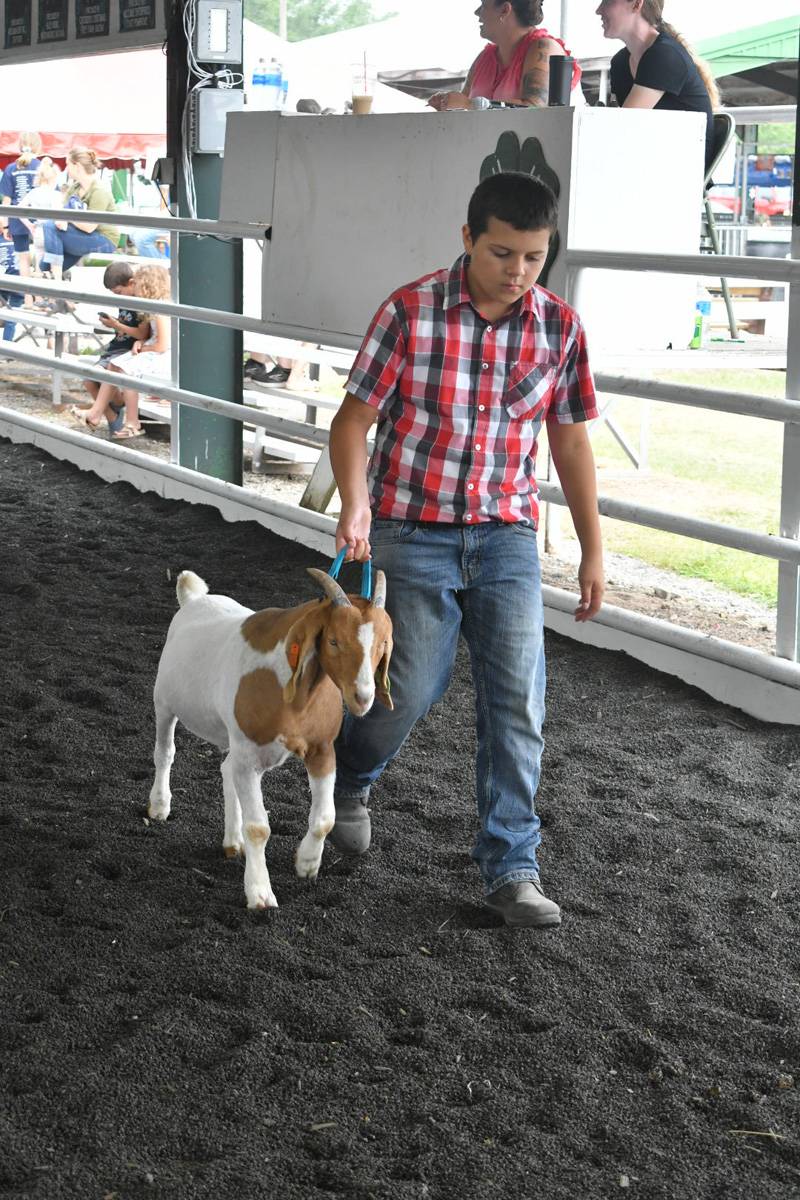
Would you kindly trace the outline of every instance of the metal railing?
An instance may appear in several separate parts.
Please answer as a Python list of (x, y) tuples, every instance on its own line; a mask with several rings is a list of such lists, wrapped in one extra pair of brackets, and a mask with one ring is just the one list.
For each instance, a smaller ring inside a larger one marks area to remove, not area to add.
[[(797, 663), (800, 647), (800, 428), (800, 387), (798, 396), (776, 401), (724, 390), (688, 389), (682, 385), (640, 381), (621, 376), (598, 374), (597, 384), (600, 391), (679, 404), (707, 407), (721, 412), (749, 415), (782, 422), (785, 430), (781, 498), (781, 537), (760, 534), (661, 510), (648, 508), (601, 496), (599, 500), (601, 514), (779, 560), (776, 655)], [(582, 272), (593, 269), (618, 270), (701, 276), (707, 273), (709, 256), (638, 254), (573, 249), (567, 252), (567, 296), (580, 312), (580, 284)], [(800, 315), (800, 259), (769, 260), (733, 257), (726, 259), (726, 275), (793, 284), (792, 303), (795, 313)], [(788, 390), (794, 378), (800, 378), (800, 329), (792, 339), (791, 332), (799, 323), (790, 321)], [(566, 503), (562, 493), (551, 484), (540, 485), (543, 497), (559, 504)]]
[[(780, 563), (777, 660), (754, 651), (659, 622), (651, 622), (655, 642), (749, 671), (759, 661), (763, 677), (800, 689), (800, 672), (795, 664), (798, 656), (798, 584), (800, 569), (800, 393), (783, 401), (722, 390), (686, 387), (602, 373), (597, 378), (599, 391), (758, 417), (784, 423), (785, 435), (781, 537), (775, 537), (600, 496), (600, 511), (613, 518), (663, 530), (775, 559)], [(573, 249), (567, 253), (568, 298), (579, 308), (580, 277), (584, 271), (595, 269), (635, 271), (704, 276), (709, 272), (709, 255), (628, 254)], [(251, 407), (181, 389), (174, 384), (125, 378), (126, 387), (253, 425), (274, 428), (274, 417)], [(176, 241), (178, 235), (263, 239), (269, 232), (266, 226), (113, 213), (114, 224), (166, 229)], [(268, 335), (275, 331), (268, 323), (243, 315), (169, 301), (148, 301), (148, 310), (173, 318), (212, 324)], [(733, 277), (794, 283), (793, 304), (800, 293), (800, 259), (772, 260), (726, 257), (726, 273)], [(61, 296), (100, 305), (119, 301), (109, 293), (76, 288), (39, 279), (0, 275), (0, 289), (49, 296)], [(606, 624), (640, 639), (651, 619), (608, 606)], [(64, 374), (118, 384), (120, 375), (61, 359), (56, 368)], [(53, 359), (2, 343), (0, 353), (8, 358), (53, 369)], [(58, 219), (64, 210), (7, 208), (4, 213)], [(566, 501), (558, 486), (544, 482), (539, 485), (543, 499), (561, 504)], [(324, 335), (325, 343), (351, 349), (358, 345), (356, 337)], [(549, 605), (564, 608), (566, 593), (548, 587)], [(108, 222), (109, 214), (84, 211), (81, 218)], [(333, 528), (332, 519), (317, 515), (313, 528)], [(789, 344), (792, 361), (800, 359), (800, 340)], [(67, 431), (71, 440), (93, 441), (83, 435)], [(298, 524), (307, 524), (304, 513), (298, 512)], [(800, 366), (789, 375), (800, 380)], [(32, 425), (28, 417), (19, 425)]]

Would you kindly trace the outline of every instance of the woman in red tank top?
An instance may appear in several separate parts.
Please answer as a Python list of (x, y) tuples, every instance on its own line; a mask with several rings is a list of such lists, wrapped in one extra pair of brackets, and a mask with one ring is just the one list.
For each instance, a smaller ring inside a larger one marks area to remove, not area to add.
[[(479, 18), (481, 36), (490, 43), (473, 63), (468, 72), (463, 91), (437, 93), (427, 102), (437, 110), (470, 108), (472, 97), (482, 96), (488, 99), (532, 106), (547, 106), (549, 85), (549, 60), (551, 56), (569, 54), (563, 42), (538, 26), (543, 21), (542, 0), (483, 0), (475, 14)], [(581, 68), (575, 63), (573, 70), (572, 90), (579, 89)]]

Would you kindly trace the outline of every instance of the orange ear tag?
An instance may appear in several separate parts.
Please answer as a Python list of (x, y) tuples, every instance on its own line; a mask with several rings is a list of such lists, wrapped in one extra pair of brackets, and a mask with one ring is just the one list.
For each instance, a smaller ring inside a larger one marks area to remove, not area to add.
[(292, 643), (288, 649), (287, 658), (290, 666), (293, 671), (298, 667), (300, 652), (300, 645), (297, 643)]

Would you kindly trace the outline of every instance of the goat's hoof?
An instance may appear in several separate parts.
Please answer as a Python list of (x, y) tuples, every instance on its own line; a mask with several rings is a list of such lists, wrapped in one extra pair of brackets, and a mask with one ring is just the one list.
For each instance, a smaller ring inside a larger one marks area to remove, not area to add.
[(295, 850), (294, 859), (295, 874), (302, 880), (315, 880), (319, 874), (319, 870), (323, 857), (323, 847), (325, 839), (325, 834), (332, 826), (332, 821), (330, 825), (325, 827), (325, 832), (320, 834), (315, 830), (305, 836)]
[(278, 907), (277, 899), (272, 891), (257, 891), (251, 896), (247, 898), (247, 907), (251, 910), (264, 910)]
[(295, 875), (302, 880), (315, 880), (319, 874), (320, 863), (324, 861), (321, 852), (321, 845), (319, 841), (314, 841), (311, 853), (303, 849), (302, 841), (295, 851), (294, 862)]
[(239, 841), (229, 845), (223, 845), (223, 852), (226, 859), (231, 859), (244, 856), (245, 851), (243, 842)]
[(312, 859), (301, 855), (298, 850), (295, 855), (295, 870), (298, 877), (302, 879), (316, 880), (321, 864), (321, 859), (317, 858)]
[(170, 812), (169, 808), (156, 808), (152, 806), (148, 806), (148, 818), (153, 821), (166, 822)]

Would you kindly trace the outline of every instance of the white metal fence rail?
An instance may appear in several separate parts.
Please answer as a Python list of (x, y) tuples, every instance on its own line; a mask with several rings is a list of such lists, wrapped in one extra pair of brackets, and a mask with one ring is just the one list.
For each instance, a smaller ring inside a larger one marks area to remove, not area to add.
[[(780, 537), (773, 537), (684, 515), (600, 497), (600, 510), (608, 516), (776, 559), (779, 563), (777, 659), (619, 609), (608, 609), (607, 624), (640, 639), (649, 627), (654, 640), (686, 652), (751, 671), (758, 662), (761, 676), (800, 690), (800, 670), (797, 666), (800, 556), (800, 334), (790, 338), (789, 399), (777, 400), (715, 389), (692, 388), (608, 374), (597, 375), (598, 388), (605, 392), (781, 421), (785, 428)], [(585, 250), (567, 253), (569, 299), (580, 308), (580, 275), (590, 269), (646, 271), (703, 276), (709, 273), (709, 255), (626, 254)], [(170, 383), (126, 379), (126, 386), (179, 403), (274, 430), (276, 418), (250, 407), (183, 390)], [(115, 213), (115, 224), (166, 229), (176, 244), (178, 234), (263, 240), (269, 231), (263, 226)], [(792, 293), (795, 316), (800, 316), (800, 259), (774, 260), (726, 257), (726, 275), (795, 284)], [(275, 332), (268, 323), (238, 314), (167, 301), (147, 301), (150, 312), (268, 335)], [(74, 288), (42, 280), (0, 275), (0, 290), (69, 298), (100, 305), (115, 301), (108, 293)], [(59, 360), (59, 372), (117, 384), (120, 376), (67, 360)], [(53, 369), (52, 359), (1, 343), (0, 354), (11, 359)], [(5, 213), (56, 219), (62, 210), (6, 208)], [(554, 484), (540, 483), (543, 499), (564, 504), (563, 494)], [(323, 340), (349, 350), (356, 347), (357, 339), (342, 336), (333, 342), (328, 334)], [(564, 608), (565, 594), (549, 588), (551, 607)], [(317, 516), (313, 528), (333, 528), (331, 519)], [(108, 214), (82, 212), (83, 219), (107, 220)], [(15, 413), (4, 409), (2, 418), (13, 425)], [(92, 439), (69, 431), (70, 438), (92, 443)], [(35, 423), (16, 414), (20, 426), (31, 427)], [(298, 525), (307, 525), (306, 514), (298, 512)], [(290, 435), (292, 422), (285, 423)]]
[[(779, 559), (776, 655), (797, 662), (800, 637), (800, 519), (800, 395), (793, 395), (785, 401), (769, 401), (728, 391), (714, 391), (709, 392), (706, 406), (721, 411), (783, 421), (785, 427), (781, 494), (780, 537), (774, 538), (658, 510), (643, 510), (639, 507), (601, 497), (600, 507), (607, 515), (762, 555)], [(581, 273), (591, 269), (655, 272), (696, 276), (706, 274), (709, 255), (680, 256), (572, 250), (567, 253), (568, 295), (579, 310)], [(792, 284), (792, 312), (788, 353), (787, 391), (792, 390), (800, 368), (800, 332), (797, 328), (800, 259), (770, 260), (728, 257), (726, 261), (726, 275)], [(633, 394), (670, 403), (702, 405), (704, 389), (690, 389), (665, 383), (643, 383), (619, 376), (598, 375), (598, 387), (612, 394)], [(564, 504), (564, 498), (552, 492), (548, 497), (542, 487), (544, 497)]]

